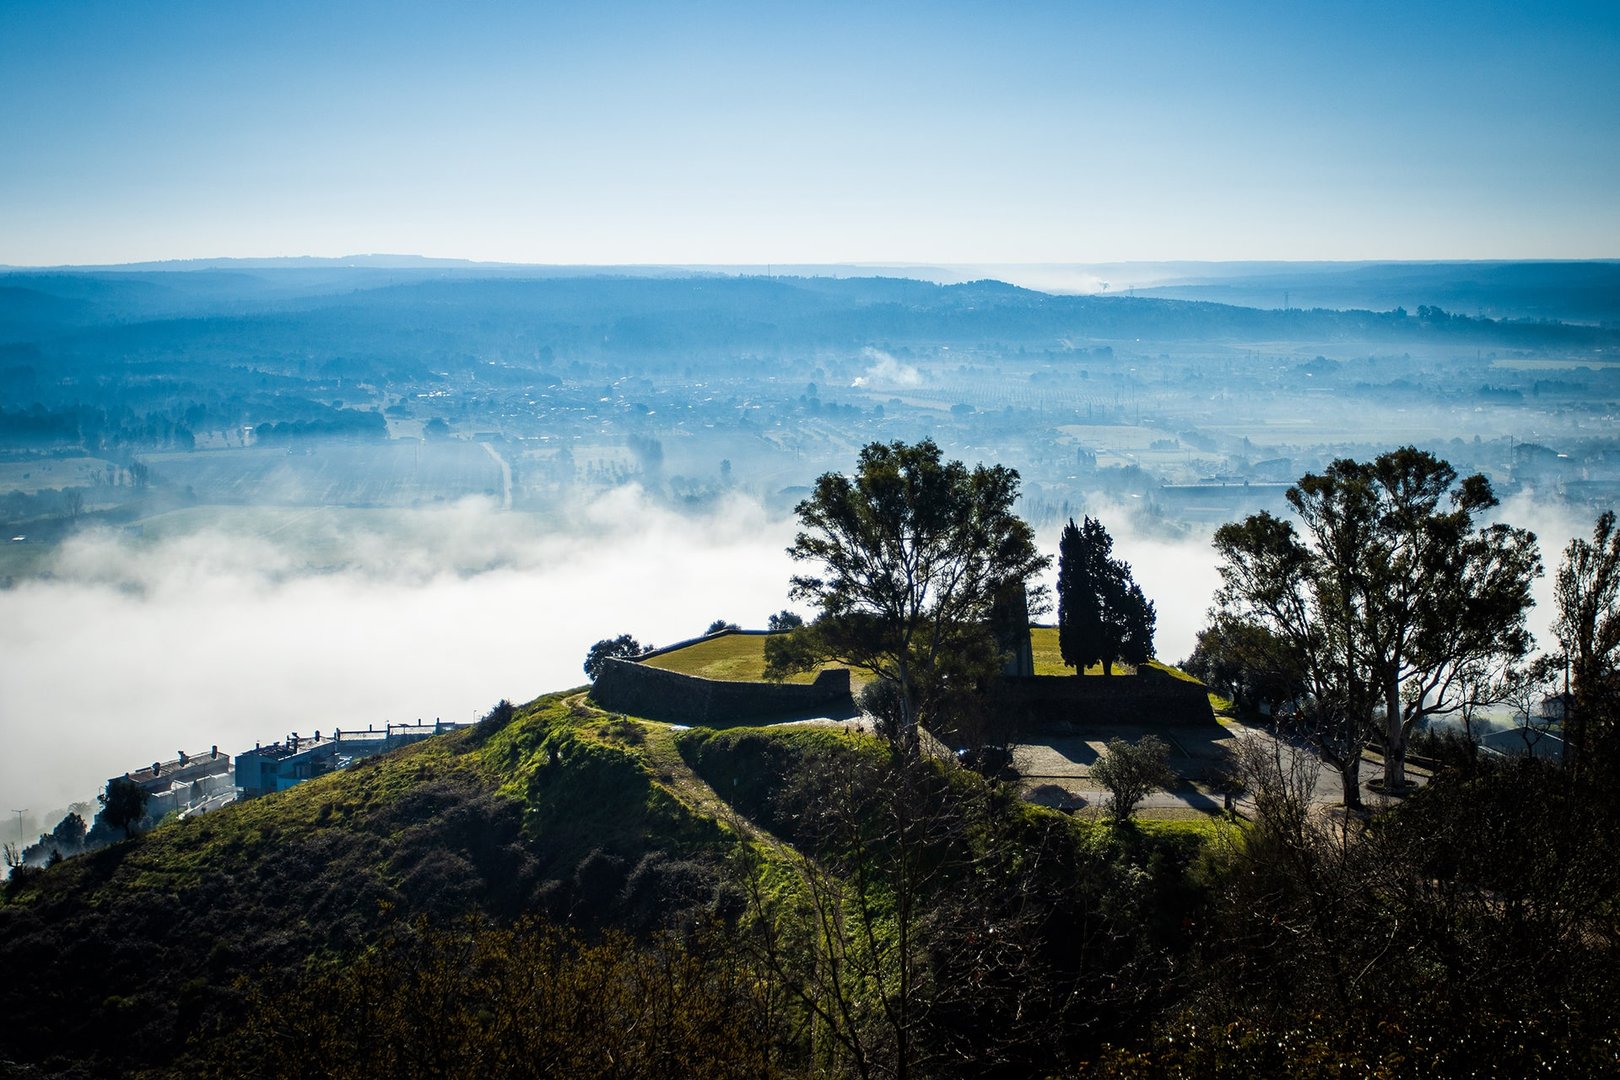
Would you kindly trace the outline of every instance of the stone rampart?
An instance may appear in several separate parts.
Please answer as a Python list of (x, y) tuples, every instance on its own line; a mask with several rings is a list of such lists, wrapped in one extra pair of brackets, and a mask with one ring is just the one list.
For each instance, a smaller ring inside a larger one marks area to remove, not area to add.
[(730, 681), (710, 679), (653, 667), (631, 660), (608, 658), (592, 689), (592, 697), (601, 708), (650, 719), (681, 724), (730, 723), (800, 714), (815, 714), (841, 717), (855, 714), (848, 669), (832, 669), (821, 672), (811, 684)]
[(1069, 729), (1101, 725), (1154, 723), (1188, 725), (1213, 723), (1213, 714), (1204, 685), (1145, 669), (1153, 674), (1099, 676), (1093, 675), (1004, 677), (996, 689), (1004, 708), (1018, 724)]

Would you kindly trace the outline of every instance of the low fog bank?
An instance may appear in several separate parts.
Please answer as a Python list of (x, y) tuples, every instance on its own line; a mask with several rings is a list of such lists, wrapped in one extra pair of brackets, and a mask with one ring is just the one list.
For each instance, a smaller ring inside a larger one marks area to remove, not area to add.
[(619, 490), (568, 519), (537, 523), (473, 502), (415, 522), (417, 530), (387, 548), (376, 534), (360, 533), (355, 561), (338, 572), (299, 573), (292, 545), (205, 532), (148, 543), (99, 533), (72, 541), (58, 556), (52, 577), (0, 591), (0, 798), (9, 808), (59, 806), (92, 796), (110, 775), (215, 744), (230, 754), (287, 735), (418, 719), (471, 720), (503, 696), (518, 701), (585, 682), (580, 666), (590, 642), (626, 632), (660, 644), (699, 634), (716, 617), (756, 627), (786, 605), (791, 524), (741, 500), (698, 518), (658, 508), (633, 488)]
[(1565, 504), (1521, 494), (1507, 498), (1491, 513), (1491, 520), (1530, 530), (1536, 535), (1545, 572), (1531, 585), (1534, 605), (1527, 618), (1527, 625), (1535, 637), (1535, 648), (1541, 652), (1552, 651), (1558, 646), (1550, 628), (1555, 614), (1553, 580), (1571, 540), (1578, 538), (1589, 541), (1599, 512), (1582, 510)]
[[(558, 517), (500, 513), (485, 499), (470, 499), (449, 507), (374, 517), (316, 512), (275, 520), (253, 535), (240, 522), (138, 539), (111, 532), (82, 534), (59, 550), (46, 577), (0, 592), (0, 802), (16, 808), (58, 806), (94, 796), (109, 775), (214, 745), (231, 754), (287, 735), (422, 719), (471, 720), (502, 697), (518, 701), (585, 682), (580, 665), (591, 642), (625, 632), (659, 646), (697, 635), (717, 617), (755, 628), (786, 606), (793, 522), (741, 497), (699, 516), (672, 512), (632, 485)], [(1206, 536), (1173, 541), (1132, 529), (1124, 509), (1102, 515), (1159, 611), (1159, 654), (1172, 662), (1190, 652), (1216, 580)], [(1056, 555), (1056, 528), (1040, 534), (1041, 550)]]
[[(287, 735), (422, 719), (471, 720), (502, 697), (518, 701), (585, 682), (580, 666), (589, 643), (625, 632), (657, 645), (695, 636), (717, 617), (758, 628), (787, 602), (792, 522), (740, 497), (702, 515), (682, 515), (627, 486), (563, 517), (499, 513), (484, 499), (343, 529), (336, 517), (312, 518), (303, 532), (281, 525), (258, 537), (209, 529), (142, 540), (105, 532), (80, 536), (58, 552), (50, 576), (0, 591), (0, 807), (39, 809), (91, 798), (110, 775), (215, 744), (231, 754)], [(1174, 538), (1150, 522), (1137, 527), (1127, 507), (1094, 507), (1158, 611), (1157, 654), (1172, 663), (1190, 654), (1219, 582), (1207, 528)], [(1551, 577), (1571, 536), (1589, 536), (1593, 519), (1567, 509), (1515, 498), (1499, 508), (1499, 519), (1536, 530), (1548, 572), (1537, 584), (1530, 623), (1542, 649), (1550, 645)], [(1055, 585), (1058, 526), (1039, 534), (1040, 549), (1055, 556), (1043, 583)], [(311, 550), (345, 556), (313, 562)], [(1055, 605), (1039, 618), (1055, 622)]]

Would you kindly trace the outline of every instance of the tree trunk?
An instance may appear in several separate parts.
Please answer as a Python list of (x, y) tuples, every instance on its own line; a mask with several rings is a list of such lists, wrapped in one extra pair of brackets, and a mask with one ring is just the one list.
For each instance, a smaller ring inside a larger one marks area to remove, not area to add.
[(1360, 779), (1361, 757), (1359, 752), (1353, 751), (1347, 757), (1345, 764), (1340, 770), (1343, 794), (1342, 798), (1343, 804), (1347, 809), (1358, 810), (1363, 808), (1360, 787)]
[(1397, 794), (1406, 788), (1405, 765), (1406, 743), (1399, 687), (1392, 684), (1386, 688), (1386, 714), (1384, 784), (1386, 793)]
[(919, 723), (914, 698), (914, 691), (909, 671), (903, 663), (900, 667), (900, 705), (901, 709), (900, 730), (896, 734), (898, 741), (897, 748), (905, 761), (915, 761), (919, 755), (920, 745)]

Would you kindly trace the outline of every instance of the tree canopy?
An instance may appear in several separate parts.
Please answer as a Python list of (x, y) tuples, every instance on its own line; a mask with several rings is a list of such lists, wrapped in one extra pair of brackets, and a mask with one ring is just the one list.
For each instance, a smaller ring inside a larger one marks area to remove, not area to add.
[(150, 796), (148, 791), (127, 777), (119, 777), (109, 781), (104, 792), (97, 797), (103, 808), (100, 815), (103, 821), (110, 827), (123, 829), (126, 838), (132, 836), (135, 827), (144, 816)]
[(1569, 763), (1578, 770), (1588, 769), (1593, 753), (1606, 748), (1613, 739), (1620, 685), (1620, 536), (1613, 511), (1606, 511), (1597, 519), (1591, 542), (1577, 537), (1570, 542), (1554, 580), (1555, 619), (1551, 628), (1560, 645), (1559, 659), (1570, 673), (1571, 702), (1564, 729)]
[(927, 439), (916, 444), (871, 443), (861, 451), (854, 477), (831, 472), (818, 478), (812, 495), (795, 508), (802, 528), (787, 553), (820, 571), (792, 577), (790, 596), (813, 604), (820, 612), (814, 623), (766, 640), (767, 673), (780, 677), (832, 659), (866, 671), (896, 687), (900, 742), (914, 746), (919, 717), (948, 695), (999, 669), (1000, 653), (988, 624), (998, 589), (1026, 581), (1050, 562), (1035, 549), (1032, 529), (1013, 512), (1020, 480), (1015, 469), (943, 461), (939, 446)]
[(805, 624), (802, 616), (790, 610), (785, 609), (768, 617), (767, 629), (774, 632), (783, 632), (797, 628)]
[(1263, 512), (1217, 530), (1215, 538), (1223, 584), (1217, 595), (1217, 618), (1258, 625), (1270, 634), (1269, 666), (1307, 688), (1298, 705), (1325, 757), (1344, 773), (1346, 803), (1360, 804), (1353, 785), (1362, 745), (1373, 735), (1383, 744), (1387, 784), (1403, 788), (1407, 736), (1419, 718), (1458, 709), (1471, 675), (1483, 662), (1523, 656), (1530, 644), (1524, 624), (1532, 581), (1541, 568), (1534, 534), (1503, 524), (1480, 525), (1480, 516), (1497, 503), (1483, 474), (1459, 480), (1451, 465), (1427, 452), (1406, 446), (1365, 463), (1338, 459), (1323, 474), (1307, 474), (1286, 494), (1305, 531)]
[(1156, 618), (1155, 607), (1133, 579), (1130, 564), (1112, 557), (1113, 540), (1100, 521), (1087, 516), (1078, 528), (1071, 518), (1060, 536), (1058, 594), (1060, 651), (1065, 663), (1081, 671), (1093, 664), (1101, 664), (1105, 675), (1111, 673), (1116, 662), (1138, 665), (1152, 658)]
[(1117, 737), (1107, 740), (1105, 751), (1092, 766), (1091, 777), (1110, 791), (1109, 810), (1113, 822), (1121, 823), (1129, 819), (1137, 803), (1153, 791), (1169, 789), (1176, 784), (1176, 776), (1168, 766), (1169, 746), (1155, 735), (1148, 734), (1133, 743)]
[(591, 646), (583, 666), (585, 672), (593, 682), (598, 678), (610, 658), (630, 659), (653, 650), (651, 645), (643, 646), (630, 634), (622, 634), (616, 638), (600, 640)]

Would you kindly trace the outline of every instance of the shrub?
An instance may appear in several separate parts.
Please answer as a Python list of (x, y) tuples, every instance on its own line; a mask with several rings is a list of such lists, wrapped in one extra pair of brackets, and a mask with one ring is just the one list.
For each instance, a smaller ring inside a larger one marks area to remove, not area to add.
[(1091, 776), (1110, 791), (1110, 812), (1115, 823), (1129, 820), (1136, 804), (1151, 791), (1170, 788), (1177, 779), (1167, 764), (1169, 748), (1165, 741), (1148, 734), (1133, 744), (1119, 738), (1109, 740), (1103, 753), (1091, 769)]

